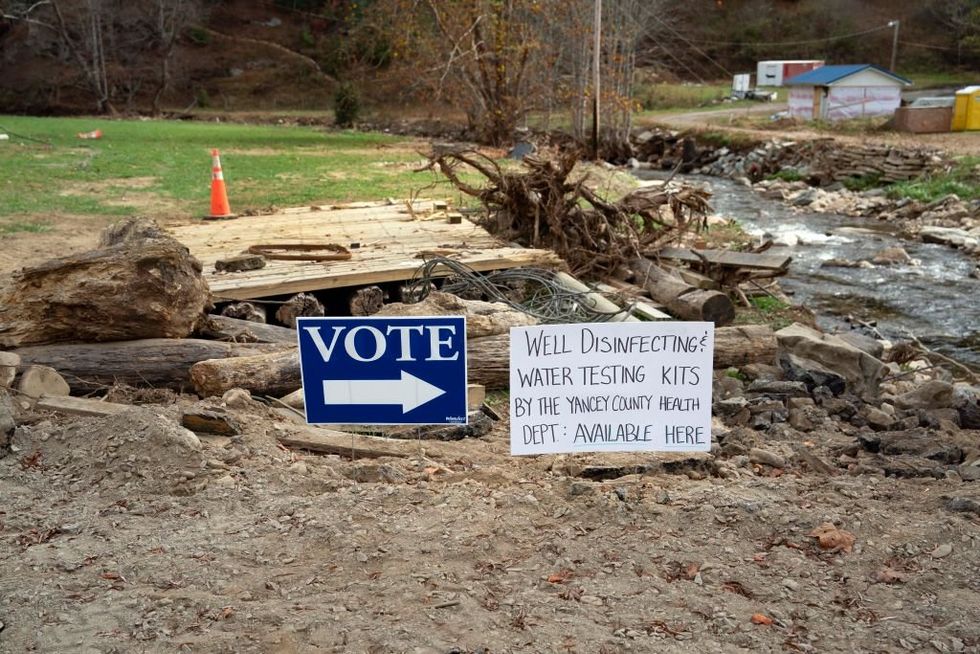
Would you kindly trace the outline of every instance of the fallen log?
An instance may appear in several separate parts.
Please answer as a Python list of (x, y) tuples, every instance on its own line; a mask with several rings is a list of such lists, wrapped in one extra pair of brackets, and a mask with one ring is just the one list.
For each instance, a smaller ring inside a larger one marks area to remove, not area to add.
[(281, 351), (284, 346), (279, 344), (244, 344), (194, 339), (143, 339), (139, 340), (96, 344), (68, 344), (25, 347), (14, 351), (21, 357), (20, 370), (32, 365), (51, 366), (65, 378), (73, 392), (87, 392), (99, 387), (120, 383), (136, 386), (164, 387), (178, 389), (190, 386), (189, 370), (198, 361), (253, 355)]
[(206, 360), (193, 364), (190, 369), (190, 378), (196, 391), (201, 397), (220, 396), (232, 388), (242, 388), (249, 391), (254, 395), (266, 395), (276, 397), (288, 395), (302, 386), (298, 350), (291, 350), (241, 357)]
[(471, 339), (507, 333), (511, 327), (532, 325), (537, 323), (536, 319), (505, 304), (464, 299), (452, 294), (440, 292), (431, 292), (420, 302), (410, 304), (400, 303), (387, 304), (376, 316), (456, 316), (465, 315), (467, 337)]
[(384, 291), (376, 285), (364, 287), (352, 292), (348, 299), (348, 305), (351, 316), (369, 316), (377, 313), (384, 307)]
[[(191, 366), (190, 377), (197, 393), (203, 397), (220, 396), (232, 388), (242, 388), (256, 395), (279, 397), (287, 396), (302, 387), (298, 353), (295, 349), (254, 355), (201, 361)], [(505, 334), (469, 339), (467, 343), (467, 360), (469, 383), (482, 385), (489, 389), (503, 389), (509, 386), (509, 335)]]
[(146, 221), (133, 220), (111, 227), (105, 234), (99, 248), (83, 253), (50, 260), (14, 273), (0, 292), (0, 347), (15, 347), (65, 342), (100, 342), (162, 337), (181, 338), (190, 334), (211, 305), (211, 294), (203, 277), (201, 263), (190, 254), (187, 248)]
[(768, 325), (741, 325), (715, 328), (715, 339), (714, 368), (718, 369), (741, 366), (751, 363), (775, 364), (778, 351), (778, 344), (775, 334)]
[(196, 332), (200, 336), (215, 340), (240, 342), (275, 343), (295, 346), (297, 342), (297, 331), (291, 328), (254, 322), (226, 316), (210, 315), (205, 324)]
[[(297, 350), (289, 350), (246, 356), (239, 356), (199, 362), (191, 367), (190, 377), (198, 394), (204, 397), (221, 395), (231, 388), (244, 388), (255, 395), (286, 396), (302, 387)], [(715, 331), (715, 368), (725, 368), (754, 362), (769, 363), (774, 362), (777, 348), (775, 336), (770, 328), (760, 325), (719, 327)], [(468, 383), (483, 385), (488, 391), (509, 388), (510, 373), (509, 360), (509, 333), (468, 339), (467, 346)]]
[(700, 289), (663, 270), (646, 258), (637, 258), (630, 262), (637, 279), (637, 284), (647, 289), (653, 299), (665, 305), (669, 313), (683, 320), (714, 322), (719, 327), (733, 322), (735, 315), (735, 309), (730, 297), (719, 291)]

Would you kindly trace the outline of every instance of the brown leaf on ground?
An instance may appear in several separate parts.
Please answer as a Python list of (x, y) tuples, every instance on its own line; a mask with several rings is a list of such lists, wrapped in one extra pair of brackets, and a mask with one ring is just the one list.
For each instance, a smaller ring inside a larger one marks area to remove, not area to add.
[(851, 553), (855, 540), (854, 535), (849, 532), (840, 529), (831, 523), (824, 523), (811, 531), (807, 536), (818, 539), (819, 548), (835, 552)]
[(751, 618), (751, 622), (754, 624), (767, 626), (772, 625), (773, 619), (761, 613), (754, 613)]
[(902, 583), (906, 582), (908, 578), (907, 574), (896, 570), (889, 566), (885, 566), (874, 574), (874, 580), (879, 583), (889, 584)]
[(549, 575), (547, 579), (548, 583), (557, 584), (563, 583), (572, 577), (573, 575), (572, 571), (567, 569), (556, 573)]

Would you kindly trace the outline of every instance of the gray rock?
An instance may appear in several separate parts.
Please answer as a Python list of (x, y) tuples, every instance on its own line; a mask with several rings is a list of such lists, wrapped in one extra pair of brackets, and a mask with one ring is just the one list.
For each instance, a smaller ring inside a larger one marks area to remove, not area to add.
[(11, 387), (16, 376), (16, 371), (21, 362), (20, 356), (12, 352), (0, 351), (0, 387)]
[(766, 395), (774, 397), (808, 397), (809, 395), (806, 386), (803, 382), (795, 381), (768, 381), (759, 379), (751, 383), (747, 389), (748, 394)]
[(787, 465), (785, 459), (777, 454), (767, 450), (759, 448), (752, 448), (749, 452), (749, 461), (754, 463), (767, 465), (776, 468), (783, 468)]
[(737, 414), (748, 406), (748, 399), (739, 396), (717, 401), (714, 404), (714, 412), (720, 416), (728, 416)]
[(959, 423), (962, 429), (980, 429), (980, 400), (977, 389), (973, 388), (957, 388), (954, 390), (953, 405), (959, 415)]
[(863, 351), (876, 358), (880, 359), (884, 352), (884, 347), (882, 343), (875, 339), (857, 332), (845, 332), (837, 334), (840, 339), (858, 349)]
[(876, 265), (903, 265), (911, 263), (912, 259), (908, 253), (901, 247), (889, 247), (880, 251), (872, 258), (872, 262)]
[(811, 432), (816, 426), (809, 416), (809, 412), (805, 409), (801, 408), (790, 408), (788, 415), (788, 422), (793, 428), (803, 432)]
[(959, 497), (953, 497), (947, 501), (945, 507), (948, 511), (955, 512), (972, 513), (980, 516), (980, 502), (969, 498)]
[(796, 195), (791, 201), (791, 206), (800, 207), (807, 206), (813, 203), (817, 199), (818, 190), (814, 188), (809, 188)]
[(960, 229), (935, 226), (923, 226), (919, 232), (919, 236), (922, 241), (928, 243), (936, 243), (958, 248), (970, 248), (980, 246), (980, 239), (973, 236), (967, 231)]
[(941, 409), (953, 407), (953, 385), (939, 380), (930, 380), (913, 390), (898, 396), (895, 400), (895, 405), (901, 409)]
[(886, 431), (892, 428), (896, 421), (894, 417), (879, 409), (866, 404), (859, 413), (871, 428), (877, 431)]
[(811, 392), (818, 387), (826, 387), (836, 396), (846, 391), (846, 382), (845, 378), (815, 361), (789, 353), (784, 352), (780, 356), (780, 363), (787, 378), (802, 383), (807, 390)]
[(782, 351), (820, 364), (825, 369), (844, 378), (850, 390), (857, 394), (876, 394), (879, 382), (886, 369), (881, 361), (835, 336), (824, 334), (798, 323), (776, 332), (778, 344)]
[(955, 465), (961, 463), (964, 457), (963, 450), (955, 444), (947, 442), (940, 437), (924, 429), (913, 429), (901, 431), (893, 431), (874, 433), (862, 433), (857, 436), (859, 443), (867, 450), (887, 455), (909, 455), (943, 463)]
[(962, 480), (970, 482), (980, 481), (980, 466), (962, 464), (957, 468), (957, 472)]
[(0, 450), (5, 449), (9, 442), (9, 436), (13, 431), (16, 425), (14, 417), (14, 408), (13, 403), (9, 395), (6, 391), (0, 390)]

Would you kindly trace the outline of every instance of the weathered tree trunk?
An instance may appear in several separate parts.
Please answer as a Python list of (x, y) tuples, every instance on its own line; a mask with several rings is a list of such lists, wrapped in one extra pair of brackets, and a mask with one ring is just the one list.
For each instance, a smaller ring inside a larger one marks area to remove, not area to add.
[(254, 322), (225, 316), (209, 315), (206, 322), (198, 329), (197, 334), (210, 339), (246, 343), (250, 342), (265, 343), (274, 343), (297, 346), (297, 334), (296, 330), (285, 327)]
[(190, 377), (197, 393), (203, 397), (219, 396), (231, 388), (243, 388), (255, 395), (265, 395), (279, 397), (289, 394), (302, 386), (298, 350), (292, 349), (286, 351), (242, 357), (237, 357), (234, 362), (227, 358), (201, 361), (193, 365), (190, 370)]
[(267, 344), (243, 344), (191, 339), (146, 339), (139, 340), (97, 344), (67, 344), (25, 347), (14, 351), (21, 357), (20, 369), (33, 365), (50, 366), (62, 374), (74, 392), (90, 391), (94, 388), (119, 382), (135, 386), (167, 387), (176, 389), (189, 388), (191, 382), (189, 372), (192, 366), (199, 361), (261, 354), (283, 350), (283, 345)]
[(669, 313), (683, 320), (714, 322), (718, 326), (729, 324), (735, 318), (735, 308), (730, 298), (722, 292), (700, 289), (661, 269), (652, 262), (644, 258), (637, 258), (630, 263), (636, 275), (636, 283), (649, 291), (653, 299), (665, 305)]
[(441, 316), (466, 315), (467, 338), (471, 339), (509, 332), (510, 327), (532, 325), (538, 323), (535, 318), (514, 309), (503, 303), (493, 303), (474, 300), (466, 300), (451, 294), (439, 292), (432, 292), (421, 302), (410, 304), (397, 303), (387, 304), (376, 316)]
[[(202, 397), (219, 396), (231, 388), (243, 388), (255, 395), (282, 397), (302, 387), (298, 354), (295, 349), (247, 356), (201, 361), (191, 366), (190, 375), (195, 389)], [(469, 383), (484, 385), (488, 389), (507, 388), (509, 383), (509, 334), (470, 339), (467, 344), (467, 360)]]
[(354, 291), (350, 296), (348, 303), (351, 316), (369, 316), (377, 313), (384, 307), (384, 292), (379, 286), (367, 286)]
[(181, 338), (190, 334), (211, 305), (211, 296), (199, 261), (191, 256), (187, 248), (171, 237), (151, 228), (142, 229), (143, 221), (129, 221), (130, 229), (113, 229), (98, 249), (76, 255), (50, 260), (34, 267), (22, 269), (0, 290), (0, 348), (66, 342), (121, 341), (144, 338)]
[[(192, 366), (190, 375), (196, 390), (202, 396), (219, 396), (231, 388), (243, 388), (257, 395), (284, 396), (302, 387), (297, 350), (287, 350), (248, 356), (241, 356), (199, 362)], [(725, 368), (755, 362), (770, 363), (774, 360), (777, 348), (774, 333), (767, 326), (749, 325), (715, 329), (715, 368)], [(468, 383), (484, 385), (488, 390), (505, 389), (509, 387), (509, 333), (505, 333), (469, 339), (467, 343)]]
[(715, 328), (715, 337), (714, 367), (717, 369), (740, 366), (752, 363), (775, 364), (778, 351), (778, 344), (774, 333), (770, 327), (765, 325), (741, 325)]
[(276, 313), (276, 319), (291, 329), (296, 327), (296, 319), (300, 317), (318, 317), (326, 315), (324, 307), (316, 297), (310, 293), (301, 293), (294, 296), (280, 306)]

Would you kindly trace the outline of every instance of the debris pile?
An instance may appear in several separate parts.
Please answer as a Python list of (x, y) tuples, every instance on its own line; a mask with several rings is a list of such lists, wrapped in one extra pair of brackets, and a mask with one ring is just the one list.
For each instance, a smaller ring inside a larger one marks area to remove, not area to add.
[(870, 179), (882, 184), (912, 180), (943, 169), (949, 164), (938, 151), (876, 144), (861, 144), (843, 143), (830, 138), (811, 140), (775, 140), (718, 146), (699, 144), (697, 136), (662, 130), (647, 130), (636, 136), (638, 164), (668, 170), (680, 166), (681, 171), (736, 179), (745, 178), (755, 182), (782, 171), (791, 171), (814, 186), (824, 187), (851, 179)]
[[(556, 252), (575, 274), (597, 277), (612, 275), (645, 250), (677, 240), (685, 231), (702, 226), (708, 210), (706, 191), (691, 187), (675, 190), (640, 190), (617, 201), (608, 201), (588, 187), (585, 179), (572, 179), (572, 172), (579, 160), (577, 152), (572, 150), (562, 153), (556, 161), (529, 156), (523, 159), (525, 170), (518, 172), (503, 171), (494, 160), (477, 152), (452, 152), (432, 155), (428, 168), (437, 168), (462, 192), (480, 200), (489, 211), (488, 229), (502, 238), (515, 241), (531, 247), (546, 247)], [(463, 179), (458, 171), (460, 164), (473, 168), (485, 178), (487, 185), (474, 185)]]

